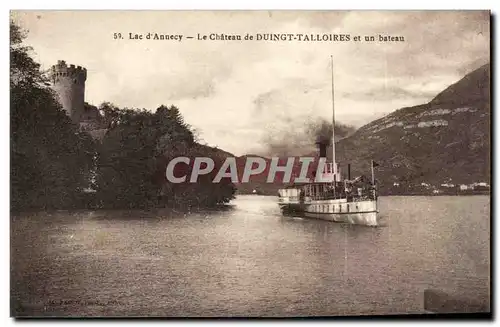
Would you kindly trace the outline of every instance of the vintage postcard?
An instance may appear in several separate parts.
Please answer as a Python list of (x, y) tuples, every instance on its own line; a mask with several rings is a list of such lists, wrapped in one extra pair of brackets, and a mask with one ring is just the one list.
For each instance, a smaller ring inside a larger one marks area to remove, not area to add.
[(490, 11), (10, 11), (11, 317), (304, 317), (377, 316), (467, 313), (490, 318), (490, 189), (491, 185)]

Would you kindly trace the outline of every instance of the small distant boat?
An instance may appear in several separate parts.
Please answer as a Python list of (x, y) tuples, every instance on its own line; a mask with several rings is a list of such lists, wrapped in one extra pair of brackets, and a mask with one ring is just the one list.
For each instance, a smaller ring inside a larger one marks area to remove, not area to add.
[[(339, 222), (372, 226), (377, 226), (378, 222), (377, 190), (375, 185), (374, 168), (378, 164), (371, 160), (371, 180), (363, 176), (351, 180), (350, 173), (350, 165), (348, 165), (348, 179), (342, 179), (338, 165), (335, 161), (335, 132), (333, 128), (332, 142), (332, 162), (326, 164), (321, 181), (310, 183), (296, 184), (278, 191), (279, 195), (279, 205), (282, 213), (303, 215), (307, 217)], [(326, 159), (326, 149), (329, 144), (318, 141), (319, 157)], [(332, 103), (334, 98), (333, 79), (333, 58), (332, 61)], [(335, 126), (335, 114), (333, 104), (333, 127)]]

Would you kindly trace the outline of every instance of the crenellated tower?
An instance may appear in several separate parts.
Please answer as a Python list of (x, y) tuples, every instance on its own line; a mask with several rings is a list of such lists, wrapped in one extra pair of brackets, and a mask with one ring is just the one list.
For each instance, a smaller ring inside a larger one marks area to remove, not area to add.
[(71, 65), (67, 66), (66, 62), (60, 59), (57, 64), (51, 67), (50, 76), (54, 89), (59, 97), (59, 101), (63, 108), (74, 123), (79, 124), (83, 118), (84, 108), (85, 84), (87, 76), (87, 72), (86, 69), (79, 66)]

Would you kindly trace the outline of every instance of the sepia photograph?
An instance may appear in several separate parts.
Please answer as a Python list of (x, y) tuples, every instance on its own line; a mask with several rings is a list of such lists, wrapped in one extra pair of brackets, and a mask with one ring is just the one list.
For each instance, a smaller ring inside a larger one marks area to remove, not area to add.
[(159, 317), (164, 318), (370, 318), (474, 317), (491, 319), (491, 101), (490, 94), (492, 13), (488, 10), (224, 10), (10, 10), (10, 317), (19, 318)]

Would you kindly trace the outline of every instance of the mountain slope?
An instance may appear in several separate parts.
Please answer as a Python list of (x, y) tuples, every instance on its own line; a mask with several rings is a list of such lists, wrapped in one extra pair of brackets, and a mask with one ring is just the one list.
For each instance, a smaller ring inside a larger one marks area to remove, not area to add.
[(460, 183), (470, 183), (490, 180), (490, 68), (489, 63), (470, 73), (456, 83), (447, 88), (427, 104), (401, 109), (360, 128), (354, 135), (337, 143), (337, 161), (344, 163), (351, 162), (356, 173), (369, 173), (369, 163), (372, 158), (381, 164), (377, 171), (381, 187), (387, 187), (397, 182), (416, 184), (423, 182), (438, 185), (445, 182)]
[(438, 105), (448, 105), (463, 106), (467, 105), (471, 106), (478, 105), (489, 105), (490, 101), (490, 65), (488, 64), (483, 65), (483, 66), (468, 74), (458, 82), (453, 84), (437, 95), (431, 102), (431, 104)]
[[(370, 163), (372, 159), (381, 165), (376, 168), (376, 176), (383, 194), (389, 192), (395, 183), (408, 186), (414, 186), (424, 182), (437, 186), (443, 183), (466, 184), (490, 180), (490, 65), (486, 64), (445, 89), (427, 104), (411, 107), (403, 108), (362, 127), (352, 135), (336, 142), (336, 157), (345, 177), (348, 163), (351, 163), (352, 176), (370, 173)], [(239, 186), (240, 190), (247, 192), (256, 187), (274, 193), (282, 184), (280, 179), (271, 185), (265, 183), (268, 169), (263, 173), (252, 178), (249, 184)], [(238, 168), (243, 168), (245, 155), (238, 159)], [(297, 173), (301, 170), (296, 161), (294, 172)], [(327, 156), (331, 158), (332, 151), (329, 147)], [(314, 156), (315, 152), (304, 155)], [(287, 159), (281, 159), (283, 165)]]

